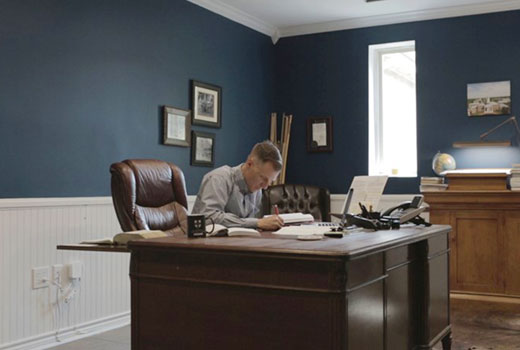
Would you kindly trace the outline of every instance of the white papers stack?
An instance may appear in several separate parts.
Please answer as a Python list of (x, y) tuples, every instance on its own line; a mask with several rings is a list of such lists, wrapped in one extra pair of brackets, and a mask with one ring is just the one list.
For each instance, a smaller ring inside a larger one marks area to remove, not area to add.
[(277, 231), (273, 232), (273, 234), (282, 235), (298, 236), (313, 235), (318, 235), (323, 234), (330, 231), (330, 227), (317, 226), (309, 225), (302, 225), (300, 226), (289, 226), (283, 227)]
[[(279, 214), (279, 215), (282, 219), (285, 225), (286, 224), (290, 224), (299, 223), (310, 222), (314, 221), (314, 217), (310, 214), (304, 214), (300, 212), (296, 212), (298, 213), (289, 213)], [(272, 215), (267, 215), (263, 217), (268, 217)]]

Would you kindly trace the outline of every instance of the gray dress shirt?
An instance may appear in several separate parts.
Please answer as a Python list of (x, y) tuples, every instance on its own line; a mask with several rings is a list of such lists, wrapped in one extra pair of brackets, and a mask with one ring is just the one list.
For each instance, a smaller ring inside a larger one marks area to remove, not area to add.
[(221, 224), (227, 227), (234, 227), (238, 226), (245, 227), (256, 228), (258, 220), (257, 218), (260, 214), (262, 190), (251, 193), (248, 188), (241, 170), (242, 164), (234, 167), (223, 166), (216, 169), (205, 175), (202, 181), (192, 212), (194, 214), (204, 214), (207, 220), (206, 225), (211, 225), (210, 217), (216, 224)]

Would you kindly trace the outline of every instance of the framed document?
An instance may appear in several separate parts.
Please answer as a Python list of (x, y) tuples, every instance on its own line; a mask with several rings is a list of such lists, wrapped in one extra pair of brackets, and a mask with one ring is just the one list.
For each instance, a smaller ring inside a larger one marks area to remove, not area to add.
[(310, 117), (307, 121), (307, 152), (333, 152), (332, 135), (332, 117)]
[(190, 136), (191, 126), (190, 111), (176, 108), (168, 106), (164, 106), (163, 119), (163, 143), (166, 145), (171, 145), (189, 147), (190, 145)]

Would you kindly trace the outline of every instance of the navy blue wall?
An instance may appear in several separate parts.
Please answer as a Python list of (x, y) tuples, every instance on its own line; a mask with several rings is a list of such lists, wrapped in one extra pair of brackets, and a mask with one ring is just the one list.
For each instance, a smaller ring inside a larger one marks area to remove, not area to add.
[[(274, 47), (268, 37), (203, 9), (184, 0), (74, 1), (29, 0), (0, 1), (0, 197), (93, 196), (109, 194), (109, 164), (127, 158), (156, 158), (173, 161), (185, 171), (189, 195), (196, 193), (202, 177), (209, 168), (189, 166), (190, 149), (162, 145), (161, 105), (189, 108), (189, 80), (195, 79), (219, 85), (223, 88), (223, 118), (221, 130), (196, 126), (194, 130), (216, 132), (216, 165), (240, 163), (253, 143), (268, 136), (268, 113), (273, 110), (292, 112), (294, 116), (287, 181), (328, 186), (333, 193), (345, 192), (353, 176), (368, 173), (368, 45), (394, 41), (415, 40), (417, 55), (417, 96), (419, 176), (431, 176), (431, 158), (439, 150), (453, 154), (459, 167), (507, 167), (520, 161), (519, 148), (453, 150), (450, 145), (456, 140), (471, 140), (507, 117), (467, 118), (466, 113), (466, 83), (512, 80), (513, 115), (519, 98), (520, 58), (519, 11), (351, 30), (281, 39)], [(308, 154), (305, 149), (305, 122), (308, 116), (332, 115), (334, 120), (334, 152), (329, 154)], [(390, 179), (386, 193), (414, 193), (418, 191), (418, 179)], [(512, 136), (511, 128), (505, 128), (492, 137), (500, 138)]]
[[(519, 147), (487, 149), (452, 149), (452, 141), (477, 140), (481, 133), (507, 118), (506, 116), (472, 118), (466, 117), (466, 83), (511, 80), (513, 115), (520, 100), (520, 36), (518, 32), (520, 11), (376, 27), (294, 37), (283, 38), (276, 44), (276, 110), (294, 113), (288, 174), (288, 182), (315, 184), (329, 187), (332, 193), (344, 193), (354, 176), (368, 173), (368, 45), (405, 40), (416, 40), (417, 81), (418, 176), (432, 176), (431, 159), (438, 150), (452, 154), (456, 158), (458, 168), (495, 167), (510, 167), (512, 163), (520, 162)], [(334, 152), (325, 154), (307, 153), (305, 144), (306, 120), (310, 116), (333, 116)], [(390, 178), (385, 193), (418, 193), (418, 178)], [(512, 126), (503, 128), (489, 138), (512, 138)], [(330, 169), (325, 176), (323, 169)]]
[(189, 166), (190, 149), (162, 145), (162, 123), (160, 106), (167, 105), (189, 109), (190, 78), (218, 85), (223, 88), (222, 129), (192, 127), (196, 130), (216, 132), (216, 166), (239, 163), (246, 157), (253, 143), (268, 137), (268, 116), (273, 106), (274, 74), (274, 46), (268, 37), (183, 0), (106, 0), (70, 1), (34, 0), (0, 1), (0, 197), (96, 196), (110, 194), (109, 164), (128, 158), (156, 158), (174, 162), (184, 170), (189, 194), (196, 194), (202, 177), (210, 169)]

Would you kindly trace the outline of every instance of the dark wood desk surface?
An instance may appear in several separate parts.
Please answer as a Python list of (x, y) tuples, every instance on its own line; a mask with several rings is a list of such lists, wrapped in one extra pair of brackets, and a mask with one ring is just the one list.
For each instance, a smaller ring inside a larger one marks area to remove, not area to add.
[[(250, 251), (293, 254), (295, 253), (316, 255), (345, 256), (353, 257), (361, 254), (365, 254), (379, 250), (383, 250), (390, 246), (395, 246), (406, 244), (425, 239), (438, 232), (442, 225), (428, 228), (414, 226), (406, 227), (400, 230), (378, 231), (365, 230), (346, 234), (342, 239), (332, 238), (327, 238), (317, 241), (301, 241), (294, 237), (276, 235), (269, 232), (262, 232), (260, 237), (214, 237), (190, 239), (185, 237), (168, 237), (142, 240), (131, 242), (129, 246), (121, 245), (91, 244), (65, 244), (56, 246), (58, 250), (74, 250), (108, 252), (119, 252), (128, 253), (133, 245), (172, 249), (180, 247), (198, 249), (202, 248), (209, 249)], [(450, 231), (450, 226), (444, 225), (444, 229)]]
[(442, 232), (448, 233), (452, 228), (447, 225), (435, 225), (428, 227), (413, 225), (396, 230), (384, 230), (376, 231), (366, 230), (345, 234), (343, 238), (325, 238), (321, 240), (312, 241), (298, 240), (296, 236), (282, 236), (263, 231), (261, 237), (213, 237), (192, 239), (184, 237), (168, 237), (134, 241), (128, 243), (128, 251), (135, 248), (174, 249), (178, 248), (187, 249), (252, 252), (263, 253), (296, 254), (343, 257), (350, 258), (386, 250), (391, 247), (396, 247), (409, 244), (427, 239)]

